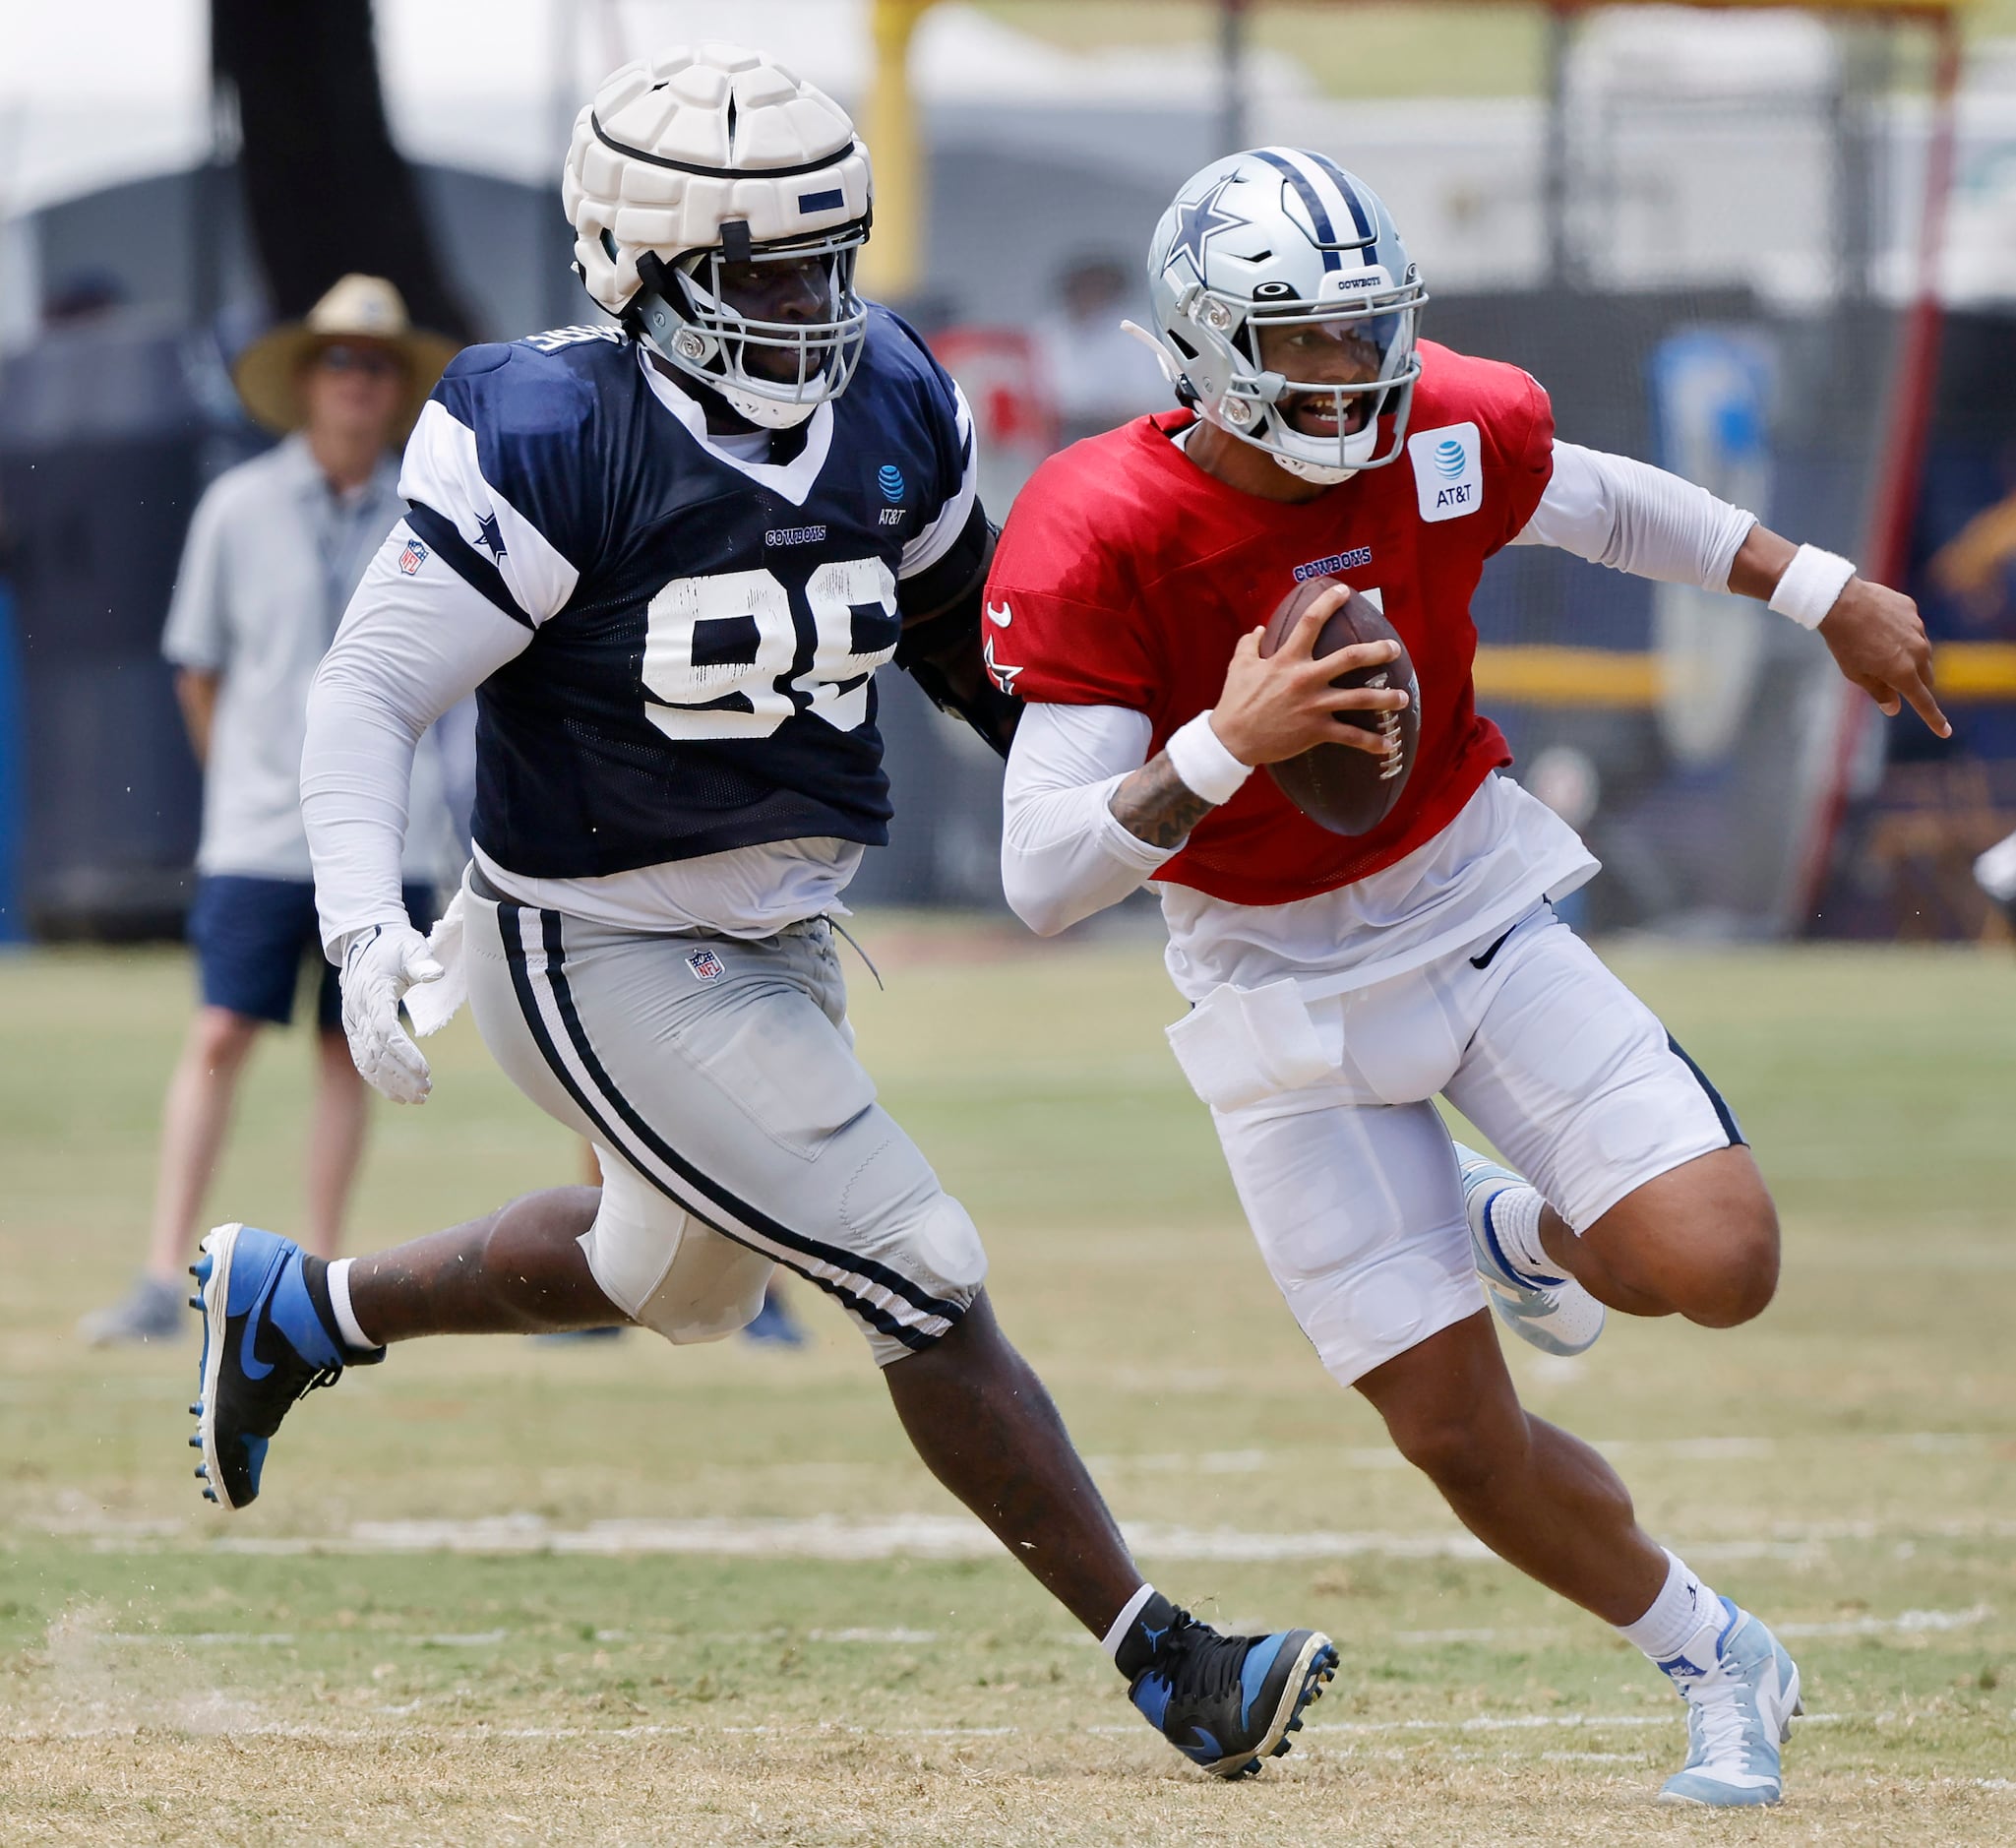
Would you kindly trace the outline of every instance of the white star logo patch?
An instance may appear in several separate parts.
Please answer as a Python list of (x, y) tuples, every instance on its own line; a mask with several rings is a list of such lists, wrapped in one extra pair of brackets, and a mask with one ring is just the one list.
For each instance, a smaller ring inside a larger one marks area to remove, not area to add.
[(996, 638), (990, 635), (986, 640), (983, 649), (983, 663), (990, 676), (1004, 693), (1012, 695), (1015, 691), (1013, 683), (1023, 670), (1022, 666), (1001, 662), (996, 653)]

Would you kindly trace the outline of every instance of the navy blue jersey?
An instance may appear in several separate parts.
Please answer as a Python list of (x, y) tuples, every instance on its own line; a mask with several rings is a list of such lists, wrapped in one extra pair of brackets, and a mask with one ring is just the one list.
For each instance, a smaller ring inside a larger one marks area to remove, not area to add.
[(972, 428), (955, 388), (900, 319), (873, 309), (861, 361), (845, 393), (815, 410), (792, 462), (742, 461), (706, 434), (701, 405), (615, 328), (577, 328), (466, 350), (449, 367), (415, 426), (400, 478), (414, 531), (454, 569), (533, 633), (529, 647), (478, 688), (476, 840), (497, 865), (532, 878), (594, 877), (758, 843), (820, 835), (881, 845), (890, 814), (872, 676), (898, 645), (897, 580), (930, 569), (954, 541), (973, 508)]

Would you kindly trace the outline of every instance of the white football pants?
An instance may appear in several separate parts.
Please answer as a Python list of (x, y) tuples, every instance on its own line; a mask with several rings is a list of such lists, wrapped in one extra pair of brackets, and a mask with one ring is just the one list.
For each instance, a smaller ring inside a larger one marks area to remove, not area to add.
[(1326, 1368), (1345, 1385), (1483, 1307), (1451, 1139), (1431, 1099), (1444, 1094), (1579, 1233), (1647, 1180), (1743, 1139), (1729, 1108), (1651, 1012), (1544, 905), (1497, 942), (1347, 994), (1308, 1004), (1313, 1026), (1336, 1069), (1329, 1078), (1213, 1114), (1235, 1184), (1269, 1270)]

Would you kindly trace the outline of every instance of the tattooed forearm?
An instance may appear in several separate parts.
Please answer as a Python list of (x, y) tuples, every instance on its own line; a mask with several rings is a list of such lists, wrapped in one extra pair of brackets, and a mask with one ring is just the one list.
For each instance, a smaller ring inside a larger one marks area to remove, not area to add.
[(1165, 753), (1160, 753), (1125, 779), (1115, 791), (1109, 806), (1116, 819), (1132, 834), (1152, 846), (1170, 848), (1177, 846), (1214, 806), (1184, 783)]

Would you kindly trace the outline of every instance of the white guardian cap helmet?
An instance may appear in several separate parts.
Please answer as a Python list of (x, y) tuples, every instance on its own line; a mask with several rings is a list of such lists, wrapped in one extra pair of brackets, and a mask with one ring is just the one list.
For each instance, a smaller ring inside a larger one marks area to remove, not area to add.
[[(1268, 453), (1280, 466), (1303, 478), (1327, 483), (1394, 462), (1402, 452), (1414, 384), (1421, 371), (1415, 340), (1420, 308), (1429, 298), (1388, 213), (1374, 191), (1319, 153), (1271, 146), (1215, 160), (1186, 183), (1156, 228), (1148, 258), (1148, 284), (1158, 339), (1180, 398), (1228, 433)], [(1261, 366), (1260, 330), (1283, 325), (1361, 335), (1376, 357), (1375, 377), (1354, 385), (1299, 380)], [(1290, 412), (1309, 401), (1333, 424), (1334, 434), (1315, 435), (1294, 427)]]
[[(742, 416), (770, 429), (795, 425), (844, 389), (859, 358), (868, 317), (854, 286), (855, 260), (871, 223), (869, 159), (844, 109), (760, 52), (711, 40), (626, 65), (607, 78), (577, 119), (563, 178), (563, 203), (575, 229), (577, 266), (591, 295), (668, 364), (716, 392)], [(790, 313), (764, 307), (788, 295), (796, 301)], [(787, 284), (805, 280), (822, 308)]]

